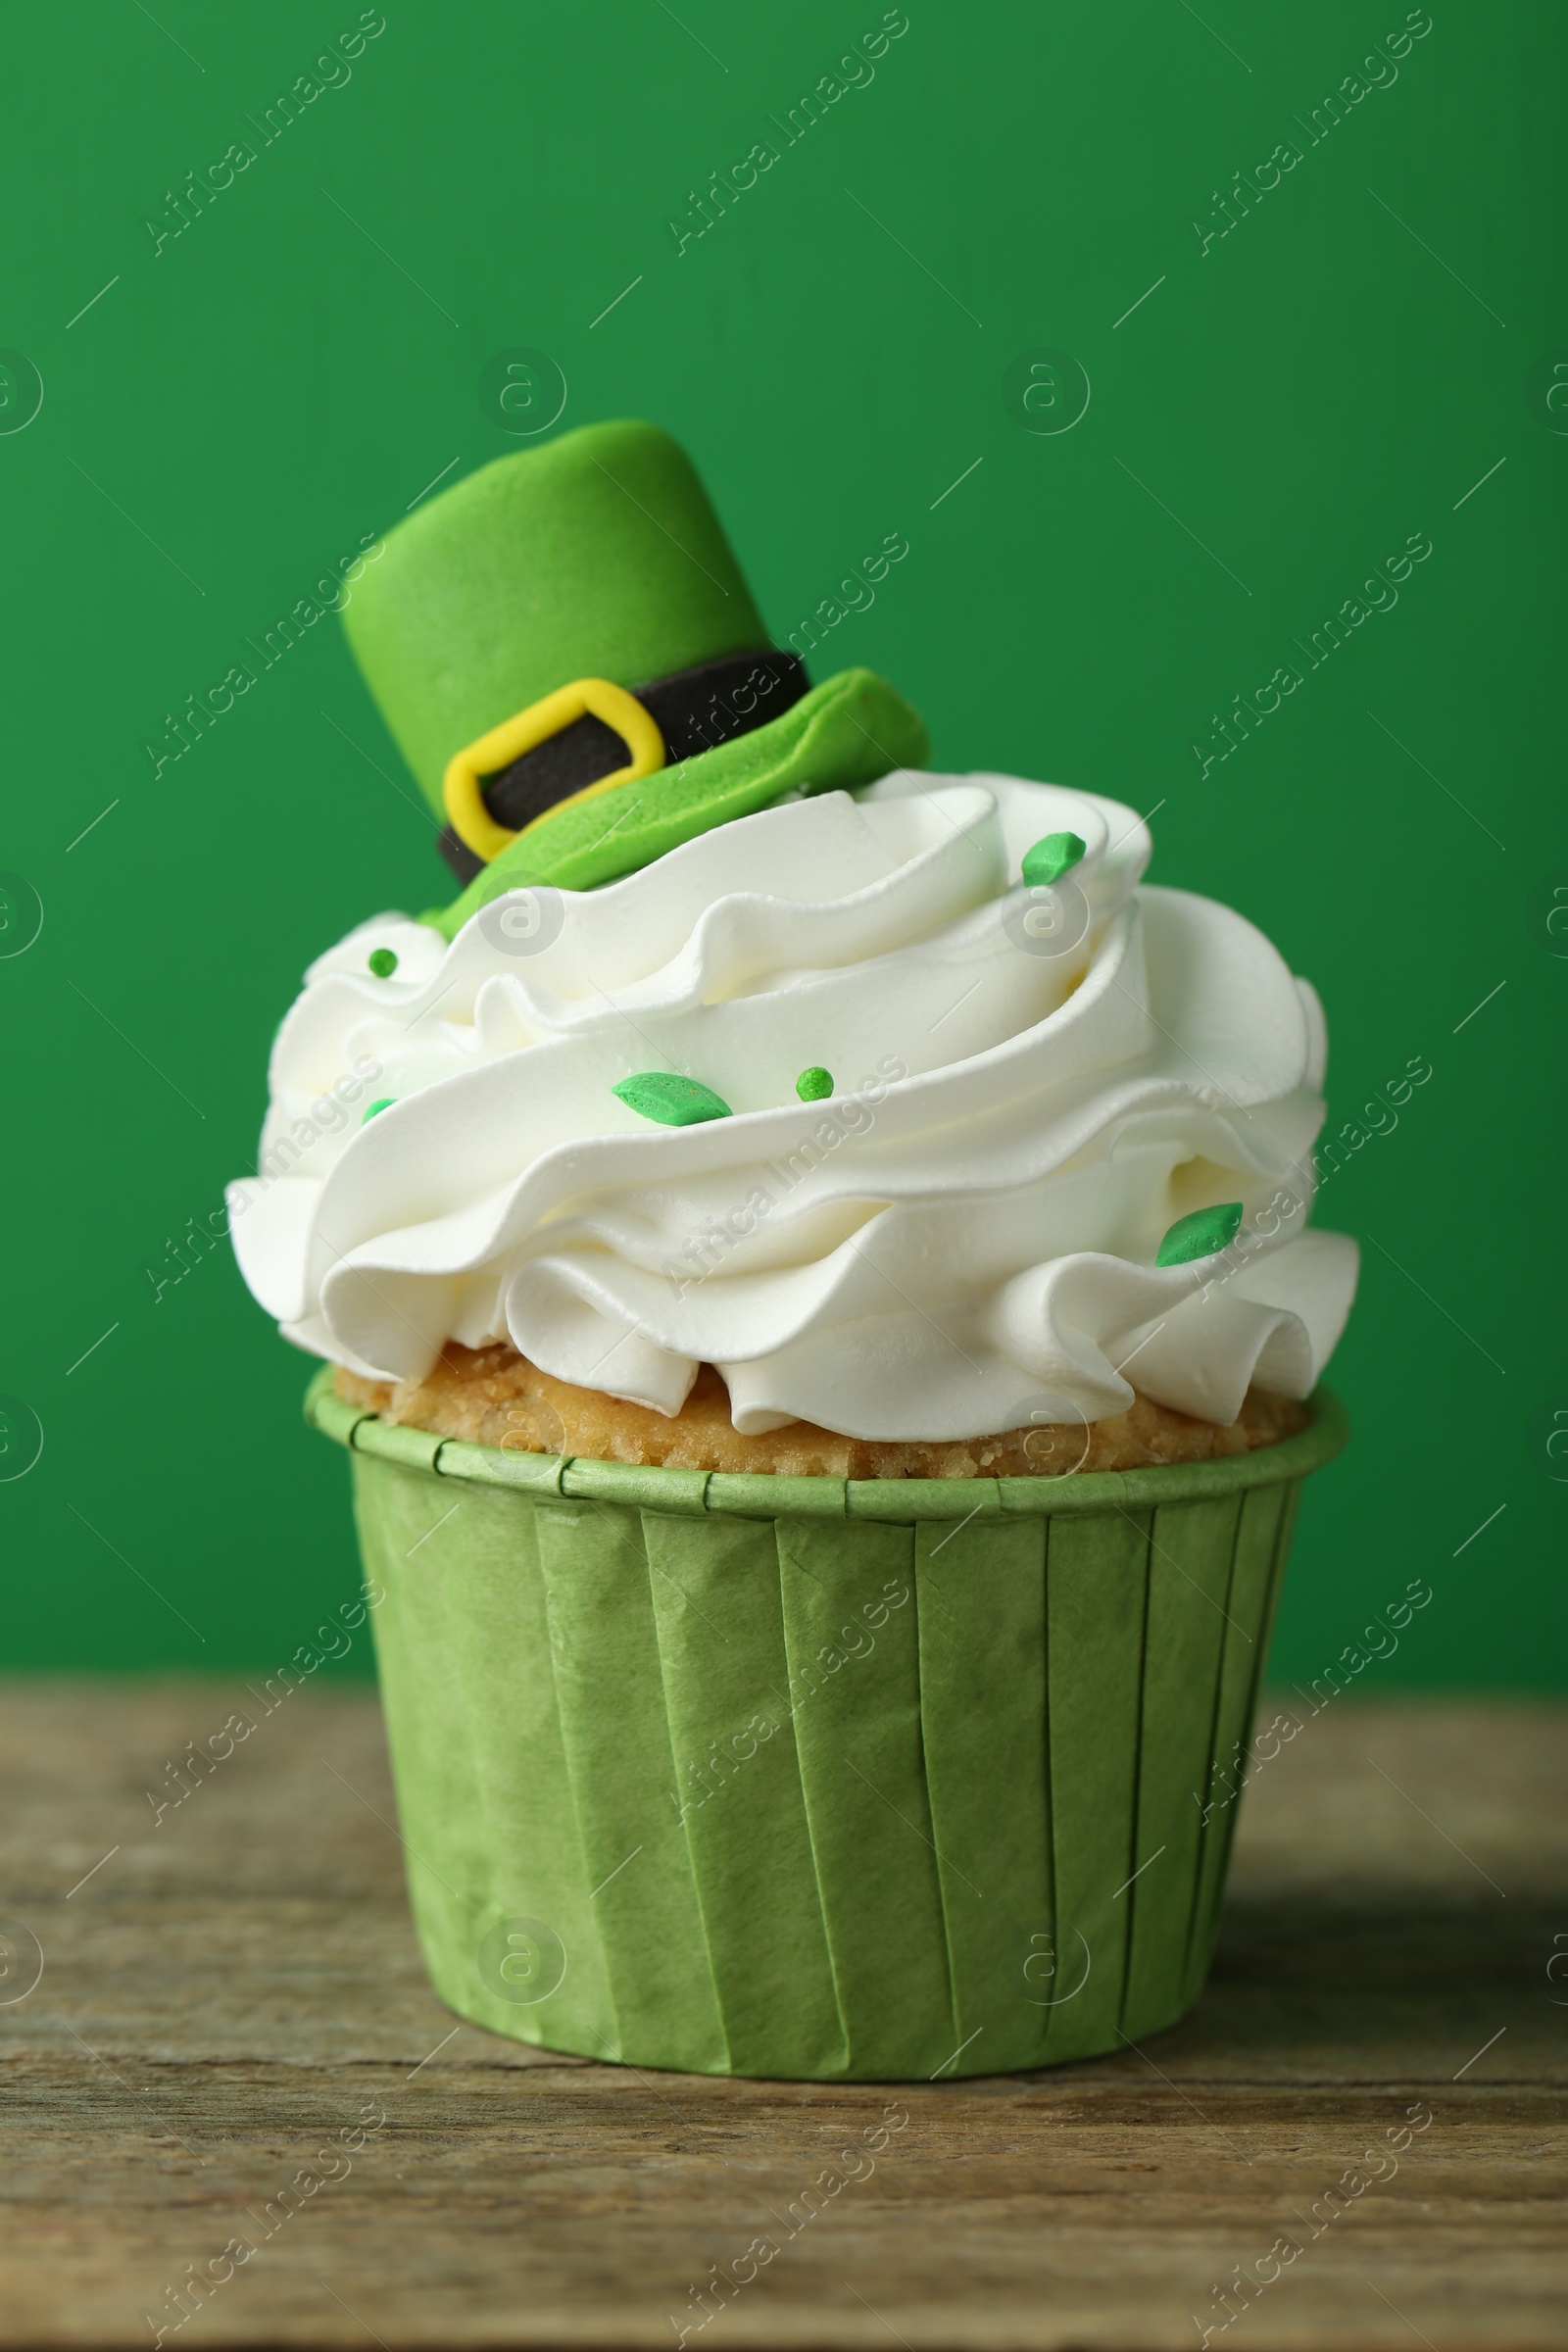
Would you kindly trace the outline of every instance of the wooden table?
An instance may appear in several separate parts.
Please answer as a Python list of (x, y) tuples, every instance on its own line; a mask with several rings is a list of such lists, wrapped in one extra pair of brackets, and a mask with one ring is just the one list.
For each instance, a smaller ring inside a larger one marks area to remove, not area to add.
[[(1568, 1716), (1544, 1709), (1334, 1703), (1260, 1772), (1249, 1792), (1225, 1929), (1209, 1992), (1183, 2026), (1116, 2058), (1031, 2076), (892, 2089), (751, 2083), (631, 2071), (539, 2054), (456, 2023), (427, 1988), (404, 1902), (393, 1804), (374, 1698), (300, 1694), (156, 1826), (146, 1791), (239, 1697), (204, 1683), (11, 1686), (0, 1708), (7, 2111), (0, 2344), (519, 2346), (1561, 2347), (1568, 2340), (1562, 2086), (1568, 2046)], [(786, 2237), (803, 2191), (895, 2105), (907, 2118), (862, 2175)], [(760, 2236), (776, 2255), (702, 2328), (702, 2287)], [(211, 2263), (233, 2272), (178, 2328), (172, 2288)], [(1392, 2170), (1344, 2200), (1325, 2193), (1409, 2132)], [(1228, 2326), (1215, 2288), (1241, 2267), (1256, 2283)], [(241, 2231), (257, 2250), (238, 2266), (222, 2250)]]

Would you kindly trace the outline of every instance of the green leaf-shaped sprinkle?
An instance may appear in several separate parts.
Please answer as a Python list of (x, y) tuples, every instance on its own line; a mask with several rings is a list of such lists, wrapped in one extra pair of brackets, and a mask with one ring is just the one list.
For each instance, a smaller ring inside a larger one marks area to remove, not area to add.
[(802, 1071), (796, 1082), (796, 1093), (803, 1102), (813, 1102), (830, 1098), (834, 1090), (834, 1083), (831, 1073), (821, 1065), (814, 1065)]
[(362, 1124), (368, 1123), (370, 1119), (386, 1108), (391, 1107), (397, 1099), (393, 1098), (383, 1098), (375, 1101), (368, 1104), (362, 1117)]
[(612, 1092), (637, 1113), (660, 1124), (682, 1127), (732, 1115), (728, 1103), (696, 1079), (676, 1074), (657, 1071), (632, 1075), (614, 1085)]
[(1228, 1202), (1192, 1212), (1173, 1223), (1162, 1239), (1156, 1256), (1156, 1265), (1161, 1268), (1199, 1260), (1222, 1250), (1234, 1241), (1242, 1223), (1244, 1211), (1242, 1202)]
[(1021, 869), (1023, 882), (1030, 887), (1049, 886), (1082, 859), (1086, 853), (1086, 843), (1072, 832), (1059, 832), (1046, 836), (1031, 847), (1024, 855)]

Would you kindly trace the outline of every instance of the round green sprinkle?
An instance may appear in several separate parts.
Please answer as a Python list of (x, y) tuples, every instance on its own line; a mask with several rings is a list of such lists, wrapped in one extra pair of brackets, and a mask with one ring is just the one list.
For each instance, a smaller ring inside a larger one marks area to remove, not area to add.
[(1224, 1250), (1234, 1241), (1242, 1223), (1244, 1211), (1242, 1202), (1230, 1202), (1198, 1210), (1176, 1221), (1163, 1236), (1156, 1256), (1156, 1265), (1161, 1268), (1199, 1260)]
[(732, 1115), (729, 1104), (696, 1079), (668, 1072), (646, 1072), (630, 1076), (612, 1086), (613, 1094), (640, 1115), (662, 1124), (682, 1127)]
[(399, 958), (395, 952), (383, 947), (373, 950), (368, 956), (368, 969), (374, 976), (385, 978), (392, 976), (398, 968)]
[(804, 1070), (796, 1080), (796, 1092), (800, 1099), (806, 1102), (813, 1102), (829, 1098), (834, 1093), (834, 1083), (831, 1073), (823, 1067), (814, 1065)]
[(1023, 882), (1030, 887), (1049, 886), (1082, 859), (1086, 853), (1086, 844), (1081, 838), (1069, 832), (1058, 832), (1045, 837), (1033, 845), (1024, 855), (1021, 869)]
[(376, 1114), (393, 1105), (397, 1098), (384, 1098), (373, 1102), (368, 1105), (363, 1115), (362, 1124), (368, 1123)]

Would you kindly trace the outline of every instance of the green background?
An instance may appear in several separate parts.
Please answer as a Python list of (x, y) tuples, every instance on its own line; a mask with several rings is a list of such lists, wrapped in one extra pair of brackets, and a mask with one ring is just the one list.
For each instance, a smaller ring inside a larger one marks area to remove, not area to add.
[[(0, 444), (7, 531), (4, 865), (42, 899), (42, 933), (1, 965), (9, 1281), (0, 1384), (43, 1422), (42, 1458), (0, 1491), (11, 1663), (276, 1667), (356, 1583), (344, 1460), (299, 1420), (309, 1363), (277, 1339), (220, 1247), (154, 1298), (173, 1242), (254, 1159), (268, 1043), (309, 958), (370, 911), (444, 896), (427, 817), (327, 617), (157, 781), (143, 747), (368, 533), (391, 527), (429, 483), (515, 447), (479, 406), (480, 374), (509, 346), (549, 352), (569, 388), (560, 426), (640, 413), (676, 432), (707, 478), (778, 638), (891, 530), (911, 552), (814, 660), (878, 667), (925, 711), (939, 766), (1000, 765), (1156, 807), (1154, 875), (1239, 906), (1324, 995), (1335, 1128), (1417, 1055), (1434, 1075), (1327, 1188), (1319, 1221), (1363, 1237), (1363, 1293), (1333, 1371), (1357, 1439), (1308, 1494), (1276, 1653), (1280, 1678), (1305, 1683), (1416, 1576), (1435, 1599), (1360, 1686), (1541, 1686), (1563, 1676), (1559, 1594), (1568, 1383), (1549, 1342), (1561, 1257), (1559, 959), (1546, 917), (1568, 869), (1561, 796), (1564, 466), (1544, 392), (1561, 346), (1563, 24), (1544, 5), (1437, 13), (1396, 73), (1311, 145), (1311, 112), (1406, 15), (1396, 0), (1265, 12), (1228, 0), (908, 9), (908, 30), (792, 146), (772, 125), (883, 12), (839, 5), (405, 9), (270, 145), (249, 127), (357, 12), (278, 4), (259, 18), (163, 0), (158, 17), (117, 3), (15, 20), (4, 129), (14, 204), (0, 337), (42, 372), (42, 411)], [(1193, 745), (1416, 531), (1433, 556), (1234, 756), (1201, 778)], [(1041, 345), (1072, 353), (1093, 388), (1070, 432), (1027, 432), (1003, 401), (1008, 366)], [(679, 255), (669, 219), (762, 138), (783, 150), (754, 189)], [(240, 137), (257, 160), (159, 253), (144, 222)], [(1203, 252), (1216, 194), (1293, 138), (1301, 162)]]

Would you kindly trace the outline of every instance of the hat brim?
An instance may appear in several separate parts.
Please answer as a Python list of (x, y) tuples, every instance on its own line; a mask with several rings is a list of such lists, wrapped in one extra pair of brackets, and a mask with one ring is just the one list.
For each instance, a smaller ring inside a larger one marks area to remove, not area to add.
[(821, 683), (770, 723), (680, 763), (554, 810), (515, 838), (450, 906), (421, 917), (449, 940), (485, 905), (514, 889), (545, 884), (581, 891), (640, 868), (705, 831), (761, 808), (787, 791), (808, 794), (869, 783), (901, 766), (923, 767), (929, 757), (929, 741), (918, 713), (890, 685), (869, 670), (855, 667)]

